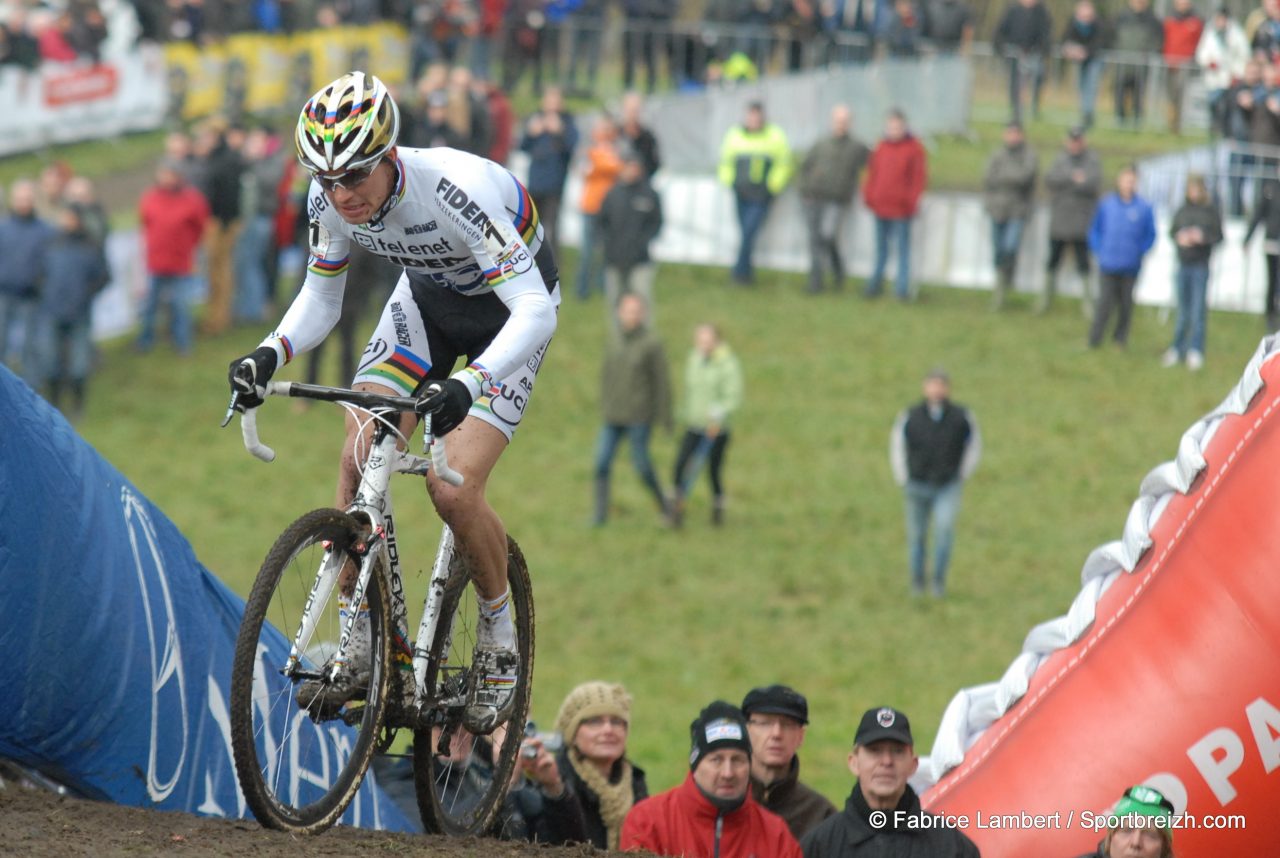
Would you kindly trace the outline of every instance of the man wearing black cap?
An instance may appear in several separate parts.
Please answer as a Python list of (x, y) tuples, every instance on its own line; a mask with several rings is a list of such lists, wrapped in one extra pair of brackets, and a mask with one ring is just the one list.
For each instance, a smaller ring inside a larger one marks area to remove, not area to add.
[(799, 764), (797, 752), (803, 741), (808, 720), (808, 705), (804, 696), (783, 684), (754, 689), (747, 694), (742, 705), (752, 746), (751, 783), (753, 797), (766, 808), (784, 819), (797, 840), (837, 810), (829, 800), (798, 780)]
[(660, 855), (697, 858), (802, 858), (799, 846), (781, 818), (764, 809), (752, 799), (750, 788), (751, 748), (746, 722), (740, 710), (727, 702), (716, 701), (707, 706), (691, 724), (690, 773), (681, 785), (634, 805), (624, 820), (620, 840), (622, 851), (645, 849)]
[(853, 750), (849, 756), (849, 768), (857, 780), (843, 812), (824, 821), (802, 840), (803, 858), (869, 858), (873, 856), (916, 856), (932, 858), (978, 858), (979, 850), (967, 836), (922, 809), (919, 798), (907, 781), (919, 765), (907, 716), (891, 707), (876, 707), (864, 713), (857, 731)]

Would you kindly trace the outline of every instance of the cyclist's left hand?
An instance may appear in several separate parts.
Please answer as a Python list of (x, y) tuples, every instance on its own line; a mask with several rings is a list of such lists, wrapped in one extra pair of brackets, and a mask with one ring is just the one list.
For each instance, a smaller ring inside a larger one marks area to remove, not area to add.
[(472, 395), (466, 384), (456, 379), (450, 378), (441, 383), (433, 383), (425, 391), (426, 399), (424, 403), (425, 410), (432, 414), (432, 435), (443, 436), (458, 426), (466, 416), (473, 402)]

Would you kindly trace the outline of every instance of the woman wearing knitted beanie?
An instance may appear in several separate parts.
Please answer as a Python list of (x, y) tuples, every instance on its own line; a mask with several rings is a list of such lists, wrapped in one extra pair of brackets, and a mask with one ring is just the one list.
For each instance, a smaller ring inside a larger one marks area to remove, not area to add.
[(538, 750), (534, 758), (521, 757), (525, 773), (550, 794), (556, 794), (558, 785), (574, 797), (581, 808), (584, 838), (598, 848), (617, 850), (623, 819), (634, 803), (648, 796), (644, 772), (625, 757), (630, 718), (631, 697), (621, 684), (594, 681), (585, 683), (573, 689), (564, 700), (556, 720), (556, 730), (563, 736), (564, 746), (555, 757), (554, 772), (549, 757), (536, 739), (529, 741)]

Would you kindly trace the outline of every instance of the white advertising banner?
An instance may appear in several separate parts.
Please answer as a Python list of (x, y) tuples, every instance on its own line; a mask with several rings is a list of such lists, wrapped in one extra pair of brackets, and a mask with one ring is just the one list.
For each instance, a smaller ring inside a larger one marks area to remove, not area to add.
[(45, 62), (35, 72), (11, 66), (0, 67), (0, 100), (6, 107), (6, 115), (14, 119), (0, 138), (0, 155), (38, 150), (51, 144), (101, 138), (127, 132), (157, 128), (164, 119), (167, 102), (166, 67), (163, 50), (157, 45), (142, 45), (128, 53), (94, 64), (88, 60), (64, 63)]

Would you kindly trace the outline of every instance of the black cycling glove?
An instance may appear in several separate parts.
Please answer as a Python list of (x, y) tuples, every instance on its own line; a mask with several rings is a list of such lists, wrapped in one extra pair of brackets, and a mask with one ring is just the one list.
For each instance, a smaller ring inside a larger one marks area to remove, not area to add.
[(432, 414), (432, 435), (443, 436), (458, 426), (466, 416), (473, 403), (472, 395), (467, 385), (456, 379), (450, 378), (441, 383), (433, 383), (425, 391), (424, 411)]
[(277, 354), (274, 349), (267, 347), (260, 347), (250, 354), (232, 361), (229, 366), (228, 378), (232, 394), (239, 394), (238, 404), (240, 408), (255, 408), (263, 404), (265, 387), (277, 368)]

